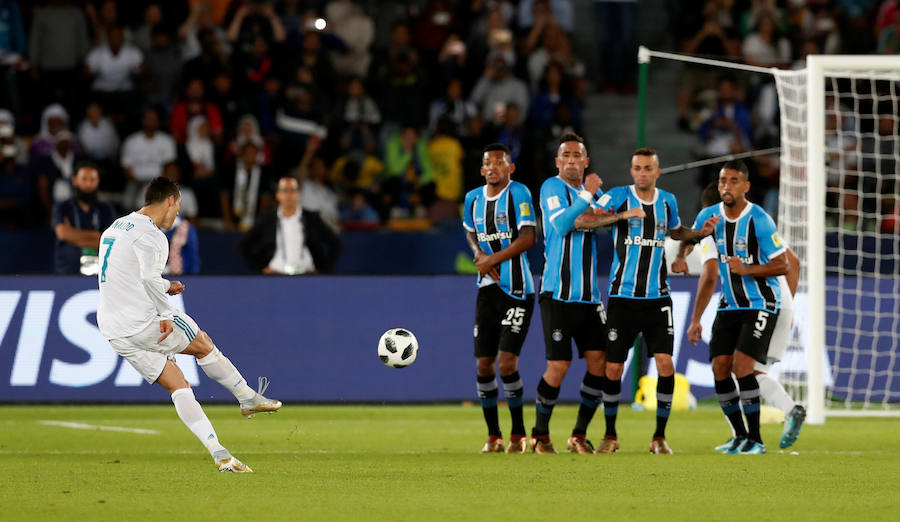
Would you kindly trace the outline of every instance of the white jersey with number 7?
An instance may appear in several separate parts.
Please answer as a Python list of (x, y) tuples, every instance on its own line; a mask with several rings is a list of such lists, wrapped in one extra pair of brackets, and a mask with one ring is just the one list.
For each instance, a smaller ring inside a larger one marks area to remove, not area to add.
[(172, 311), (166, 296), (170, 283), (161, 276), (168, 256), (168, 243), (165, 235), (148, 216), (135, 212), (118, 219), (102, 233), (100, 244), (98, 281), (100, 292), (100, 301), (97, 313), (97, 320), (100, 331), (106, 339), (128, 337), (141, 331), (154, 321), (172, 319)]

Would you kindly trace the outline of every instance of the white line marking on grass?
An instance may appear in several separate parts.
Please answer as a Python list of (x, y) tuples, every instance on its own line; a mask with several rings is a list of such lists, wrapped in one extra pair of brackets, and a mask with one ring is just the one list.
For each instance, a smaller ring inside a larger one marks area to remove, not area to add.
[(43, 420), (38, 422), (44, 425), (64, 427), (75, 429), (121, 432), (133, 433), (155, 435), (161, 432), (152, 429), (134, 428), (115, 426), (95, 425), (82, 423), (48, 420)]

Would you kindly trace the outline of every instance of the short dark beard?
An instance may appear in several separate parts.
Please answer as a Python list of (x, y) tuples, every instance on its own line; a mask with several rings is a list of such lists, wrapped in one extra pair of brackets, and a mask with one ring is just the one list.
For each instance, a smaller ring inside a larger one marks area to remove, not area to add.
[(86, 192), (79, 188), (73, 186), (74, 194), (77, 201), (81, 202), (90, 206), (94, 205), (97, 201), (97, 191)]

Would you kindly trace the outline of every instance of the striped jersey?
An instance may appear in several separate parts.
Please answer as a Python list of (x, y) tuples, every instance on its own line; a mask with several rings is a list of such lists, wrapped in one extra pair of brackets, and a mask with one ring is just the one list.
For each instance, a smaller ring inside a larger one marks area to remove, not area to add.
[(747, 265), (763, 265), (785, 252), (787, 248), (777, 231), (774, 221), (762, 208), (755, 204), (748, 202), (737, 219), (731, 220), (726, 217), (724, 204), (720, 203), (703, 209), (698, 215), (693, 228), (699, 230), (709, 217), (722, 216), (713, 234), (717, 251), (721, 288), (722, 288), (719, 309), (744, 309), (777, 311), (781, 305), (781, 290), (777, 277), (765, 277), (741, 276), (730, 272), (726, 261), (731, 257), (738, 256)]
[[(467, 231), (475, 233), (481, 249), (489, 255), (500, 251), (509, 246), (519, 235), (519, 230), (525, 226), (536, 226), (531, 194), (527, 186), (512, 180), (499, 194), (493, 197), (487, 197), (487, 185), (469, 191), (465, 197), (463, 226)], [(528, 295), (534, 293), (534, 284), (526, 252), (522, 253), (500, 264), (500, 281), (496, 282), (487, 276), (479, 276), (477, 285), (482, 286), (498, 283), (503, 291), (514, 298), (523, 299)]]
[(590, 207), (595, 206), (593, 195), (586, 191), (582, 186), (576, 189), (557, 176), (546, 180), (541, 187), (540, 196), (543, 230), (545, 238), (544, 267), (541, 288), (541, 293), (550, 293), (553, 299), (565, 302), (580, 302), (596, 304), (602, 301), (597, 279), (597, 247), (591, 230), (579, 230), (574, 228), (575, 220)]
[(599, 200), (601, 208), (617, 213), (642, 206), (646, 217), (618, 221), (613, 227), (615, 254), (611, 265), (608, 291), (610, 297), (652, 299), (668, 296), (670, 292), (665, 251), (665, 239), (670, 230), (680, 228), (681, 224), (675, 197), (667, 191), (656, 189), (652, 201), (644, 201), (639, 198), (634, 186), (616, 187), (605, 193)]
[[(777, 277), (780, 288), (780, 298), (779, 321), (786, 317), (788, 321), (792, 317), (793, 305), (793, 297), (786, 276), (782, 275)], [(709, 260), (714, 259), (718, 261), (718, 255), (715, 241), (712, 235), (702, 238), (700, 245), (700, 254), (701, 264), (705, 264)]]

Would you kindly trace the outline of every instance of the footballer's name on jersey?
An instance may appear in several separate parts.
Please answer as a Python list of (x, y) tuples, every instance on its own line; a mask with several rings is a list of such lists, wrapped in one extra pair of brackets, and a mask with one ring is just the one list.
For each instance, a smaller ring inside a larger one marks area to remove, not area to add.
[(481, 232), (477, 233), (476, 237), (479, 242), (484, 242), (488, 243), (496, 241), (509, 240), (513, 239), (513, 233), (510, 231), (500, 231), (502, 232), (487, 233)]
[(130, 231), (135, 226), (132, 222), (122, 219), (117, 219), (109, 228), (126, 231)]
[(645, 238), (639, 235), (635, 235), (633, 236), (626, 236), (624, 239), (624, 245), (629, 246), (654, 247), (665, 248), (665, 240), (663, 239)]

